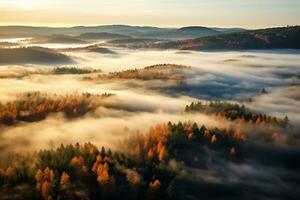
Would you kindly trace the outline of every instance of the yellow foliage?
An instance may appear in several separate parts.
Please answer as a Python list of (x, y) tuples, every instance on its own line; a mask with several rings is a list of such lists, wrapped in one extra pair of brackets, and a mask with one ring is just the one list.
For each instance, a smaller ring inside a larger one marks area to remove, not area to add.
[(71, 165), (75, 166), (78, 165), (80, 166), (84, 164), (84, 160), (82, 156), (75, 156), (77, 157), (73, 157), (71, 161)]
[(61, 185), (65, 185), (69, 183), (70, 181), (70, 176), (65, 172), (63, 172), (60, 179), (60, 183)]
[(52, 187), (52, 183), (48, 182), (49, 181), (44, 181), (42, 185), (42, 195), (43, 199), (48, 200), (50, 197), (52, 200), (51, 193)]
[(51, 194), (52, 190), (55, 180), (55, 175), (53, 171), (48, 167), (46, 167), (43, 171), (39, 169), (37, 171), (35, 175), (36, 182), (36, 187), (37, 191), (41, 192), (43, 199), (46, 200), (52, 199), (52, 198)]
[(150, 148), (147, 154), (148, 158), (151, 159), (154, 157), (154, 152), (152, 148)]
[(96, 158), (96, 160), (92, 167), (92, 171), (95, 173), (97, 173), (97, 171), (99, 167), (100, 164), (101, 166), (101, 162), (105, 160), (103, 159), (102, 158), (99, 154)]
[(167, 125), (165, 124), (159, 124), (157, 125), (153, 128), (150, 129), (150, 134), (149, 132), (150, 138), (150, 139), (156, 142), (161, 142), (159, 141), (163, 142), (165, 141), (168, 134), (169, 134), (169, 130)]
[(108, 183), (109, 181), (109, 174), (107, 170), (101, 170), (103, 171), (99, 174), (98, 175), (97, 180), (99, 184), (104, 185)]
[(97, 180), (99, 184), (104, 185), (108, 183), (109, 183), (110, 179), (109, 174), (109, 167), (107, 163), (105, 162), (103, 165), (101, 162), (97, 163), (97, 160), (94, 164), (96, 168), (96, 164), (97, 166), (97, 171), (96, 169), (97, 176)]
[(159, 154), (162, 150), (164, 147), (162, 141), (158, 141), (160, 142), (157, 144), (157, 153)]
[(50, 182), (53, 182), (55, 178), (55, 176), (53, 170), (52, 170), (48, 167), (47, 166), (44, 170), (43, 178), (44, 182), (46, 180)]
[(159, 150), (159, 155), (158, 156), (160, 161), (163, 161), (164, 160), (166, 156), (166, 152), (165, 147), (162, 147), (160, 151)]
[(213, 144), (217, 142), (217, 138), (216, 135), (213, 135), (211, 139), (211, 144)]
[(64, 112), (67, 116), (72, 117), (78, 116), (79, 114), (83, 114), (91, 110), (96, 108), (99, 104), (92, 102), (99, 102), (99, 97), (106, 97), (109, 95), (95, 95), (89, 94), (60, 96), (43, 94), (41, 93), (29, 93), (20, 100), (12, 101), (5, 104), (0, 104), (0, 124), (12, 124), (18, 120), (25, 121), (38, 121), (43, 119), (48, 114), (52, 112)]

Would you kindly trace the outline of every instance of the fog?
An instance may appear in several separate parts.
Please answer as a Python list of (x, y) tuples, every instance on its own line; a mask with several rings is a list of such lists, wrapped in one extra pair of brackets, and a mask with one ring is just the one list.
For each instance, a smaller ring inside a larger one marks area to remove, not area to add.
[(291, 68), (289, 69), (299, 68), (299, 62), (300, 60), (299, 55), (300, 51), (297, 51), (290, 53), (290, 51), (280, 53), (275, 51), (259, 52), (252, 51), (230, 52), (207, 52), (185, 51), (168, 50), (163, 51), (155, 50), (131, 50), (120, 48), (106, 46), (119, 54), (115, 55), (105, 55), (97, 53), (79, 53), (70, 52), (66, 54), (72, 57), (79, 65), (99, 68), (105, 71), (116, 71), (134, 68), (142, 68), (146, 66), (165, 63), (180, 64), (196, 67), (202, 70), (212, 72), (217, 72), (227, 74), (231, 74), (232, 70), (235, 70), (237, 76), (243, 72), (258, 72), (254, 74), (260, 74), (257, 68), (267, 72), (271, 70), (281, 71), (285, 68)]
[[(25, 153), (58, 147), (62, 144), (91, 142), (99, 148), (103, 146), (118, 151), (123, 151), (129, 144), (124, 145), (124, 141), (128, 141), (138, 134), (147, 134), (150, 128), (160, 123), (196, 122), (199, 126), (214, 127), (229, 130), (238, 128), (247, 133), (247, 139), (236, 146), (237, 154), (242, 153), (243, 160), (235, 160), (229, 157), (228, 149), (218, 150), (201, 145), (184, 149), (185, 155), (181, 162), (174, 160), (169, 161), (168, 167), (178, 174), (174, 180), (177, 192), (187, 199), (198, 199), (202, 197), (213, 199), (226, 199), (233, 196), (237, 199), (249, 198), (256, 199), (293, 199), (299, 195), (295, 192), (299, 188), (300, 178), (296, 171), (300, 167), (299, 150), (300, 110), (300, 51), (283, 50), (265, 51), (216, 52), (137, 50), (107, 46), (103, 46), (116, 53), (110, 54), (89, 52), (84, 49), (68, 49), (88, 46), (90, 44), (38, 44), (44, 47), (51, 48), (70, 57), (76, 64), (52, 64), (51, 62), (42, 64), (28, 64), (0, 65), (0, 103), (4, 104), (21, 98), (24, 93), (40, 92), (50, 94), (68, 95), (86, 93), (98, 94), (109, 93), (114, 95), (99, 100), (96, 108), (79, 117), (70, 119), (62, 113), (49, 113), (46, 118), (35, 122), (18, 122), (10, 126), (0, 124), (0, 159), (5, 161), (12, 153)], [(266, 124), (256, 125), (249, 123), (243, 124), (199, 113), (188, 114), (183, 111), (193, 101), (221, 100), (235, 102), (246, 105), (251, 111), (281, 118), (288, 116), (291, 125), (286, 129)], [(107, 73), (131, 69), (141, 69), (147, 66), (166, 63), (189, 66), (175, 72), (185, 77), (181, 80), (157, 79), (137, 79), (103, 78)], [(55, 74), (51, 71), (56, 67), (73, 67), (102, 70), (94, 73), (80, 74)], [(129, 181), (135, 178), (142, 179), (133, 169), (123, 169)], [(8, 40), (12, 42), (20, 42), (23, 38)], [(6, 164), (0, 162), (0, 168)]]
[[(42, 92), (62, 94), (67, 94), (87, 92), (99, 94), (106, 92), (115, 94), (115, 96), (106, 101), (93, 114), (89, 114), (79, 119), (69, 121), (61, 115), (54, 115), (41, 122), (20, 124), (15, 127), (0, 127), (0, 145), (2, 150), (35, 150), (53, 145), (58, 146), (61, 142), (66, 143), (89, 141), (97, 144), (114, 146), (116, 142), (132, 133), (139, 131), (143, 132), (157, 123), (184, 121), (196, 121), (200, 124), (213, 124), (217, 126), (225, 126), (208, 116), (200, 115), (183, 115), (184, 106), (196, 100), (211, 100), (215, 99), (239, 101), (245, 103), (253, 110), (281, 117), (287, 115), (295, 126), (300, 123), (299, 94), (300, 56), (298, 51), (270, 51), (258, 52), (252, 51), (230, 52), (208, 52), (141, 50), (131, 50), (107, 46), (118, 54), (108, 54), (67, 51), (62, 52), (69, 56), (76, 62), (75, 67), (101, 69), (104, 73), (144, 67), (156, 64), (168, 63), (185, 65), (193, 67), (183, 72), (186, 78), (183, 83), (179, 84), (175, 82), (154, 80), (147, 81), (131, 80), (121, 80), (107, 81), (99, 79), (83, 80), (87, 75), (53, 75), (48, 72), (54, 67), (71, 65), (34, 65), (30, 64), (10, 65), (0, 65), (0, 101), (5, 102), (18, 98), (19, 94), (30, 92)], [(268, 91), (263, 96), (260, 92), (264, 88)], [(56, 47), (52, 45), (44, 47)], [(71, 48), (75, 45), (67, 45)]]

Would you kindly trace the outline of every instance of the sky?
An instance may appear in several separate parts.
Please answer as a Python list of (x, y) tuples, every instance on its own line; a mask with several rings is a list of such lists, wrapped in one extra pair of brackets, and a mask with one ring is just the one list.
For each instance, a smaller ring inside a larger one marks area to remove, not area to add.
[(197, 25), (213, 27), (234, 27), (257, 28), (292, 25), (300, 25), (300, 0), (0, 0), (0, 25), (23, 25), (46, 26), (67, 26), (90, 25), (118, 24), (139, 25), (145, 25), (163, 27), (176, 27), (192, 25)]

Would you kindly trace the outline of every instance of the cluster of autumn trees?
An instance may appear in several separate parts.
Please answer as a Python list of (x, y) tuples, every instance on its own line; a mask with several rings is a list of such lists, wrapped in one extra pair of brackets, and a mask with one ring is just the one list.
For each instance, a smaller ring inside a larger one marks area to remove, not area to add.
[(55, 74), (87, 74), (92, 73), (101, 72), (101, 70), (96, 70), (88, 69), (73, 67), (57, 67), (52, 70), (52, 72)]
[(110, 150), (106, 151), (104, 147), (100, 150), (95, 146), (89, 143), (81, 145), (77, 144), (75, 145), (62, 145), (58, 148), (54, 150), (44, 150), (39, 152), (35, 157), (34, 166), (29, 164), (21, 165), (22, 161), (16, 161), (7, 168), (0, 168), (0, 187), (10, 189), (23, 184), (28, 184), (32, 193), (30, 199), (41, 199), (45, 200), (60, 199), (158, 199), (169, 199), (162, 184), (167, 184), (168, 180), (159, 175), (162, 173), (163, 169), (157, 169), (153, 170), (150, 165), (140, 167), (138, 163), (132, 158), (122, 153), (113, 153)]
[(27, 159), (27, 161), (20, 159), (14, 159), (15, 162), (0, 170), (0, 185), (10, 188), (23, 183), (31, 185), (32, 191), (32, 199), (73, 199), (86, 197), (88, 199), (173, 199), (176, 192), (176, 187), (172, 182), (177, 172), (171, 169), (168, 164), (170, 160), (176, 160), (180, 161), (184, 156), (183, 151), (189, 148), (192, 144), (196, 144), (200, 149), (203, 145), (216, 150), (220, 149), (224, 151), (228, 158), (237, 158), (238, 142), (243, 142), (231, 132), (214, 128), (209, 128), (204, 126), (198, 127), (197, 123), (183, 123), (173, 124), (169, 122), (168, 124), (160, 124), (150, 129), (149, 134), (134, 136), (128, 140), (126, 140), (127, 150), (122, 153), (118, 152), (113, 152), (102, 147), (101, 150), (90, 143), (62, 146), (54, 150), (42, 150), (35, 155), (33, 159)]
[(264, 114), (257, 114), (253, 112), (252, 112), (243, 105), (221, 101), (212, 101), (207, 103), (197, 102), (195, 103), (193, 102), (185, 107), (185, 112), (190, 113), (199, 112), (211, 115), (215, 115), (219, 117), (223, 117), (231, 121), (240, 121), (241, 123), (245, 122), (249, 122), (255, 124), (270, 124), (283, 127), (287, 127), (289, 123), (289, 120), (287, 116), (283, 119), (279, 119), (275, 117), (268, 116)]
[(10, 125), (15, 123), (19, 121), (25, 121), (30, 122), (42, 120), (50, 113), (57, 112), (63, 112), (68, 118), (76, 117), (80, 116), (96, 108), (99, 102), (102, 98), (110, 96), (112, 94), (105, 94), (97, 95), (88, 93), (67, 95), (63, 96), (54, 94), (55, 95), (50, 95), (37, 92), (39, 93), (30, 93), (26, 94), (18, 100), (6, 102), (7, 103), (0, 103), (0, 124)]
[(187, 68), (188, 67), (182, 65), (166, 64), (162, 64), (160, 65), (155, 65), (143, 68), (144, 69), (134, 69), (126, 70), (118, 72), (111, 72), (108, 76), (109, 78), (130, 79), (134, 79), (151, 80), (155, 79), (164, 80), (181, 80), (185, 79), (184, 75), (183, 75), (177, 71), (181, 69)]
[(134, 148), (130, 148), (129, 155), (133, 156), (140, 162), (146, 162), (150, 161), (156, 163), (167, 163), (171, 159), (177, 159), (185, 155), (180, 155), (180, 150), (189, 148), (190, 144), (196, 144), (199, 146), (205, 146), (209, 148), (218, 149), (223, 149), (229, 155), (236, 156), (237, 148), (238, 144), (245, 140), (246, 135), (238, 129), (221, 129), (208, 127), (204, 126), (204, 125), (200, 127), (195, 123), (188, 122), (184, 123), (180, 122), (176, 124), (169, 123), (167, 124), (159, 124), (154, 127), (150, 129), (149, 134), (145, 135), (140, 135), (133, 139), (129, 144), (131, 147), (134, 146)]

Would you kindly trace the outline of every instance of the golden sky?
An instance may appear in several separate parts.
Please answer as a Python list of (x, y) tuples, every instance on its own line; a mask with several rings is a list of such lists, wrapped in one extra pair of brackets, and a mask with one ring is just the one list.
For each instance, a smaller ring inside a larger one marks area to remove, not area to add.
[(113, 24), (148, 25), (166, 27), (174, 27), (192, 25), (214, 26), (227, 27), (241, 27), (252, 28), (278, 26), (294, 25), (299, 24), (300, 14), (300, 0), (0, 0), (0, 25), (38, 25), (61, 26), (90, 25)]

